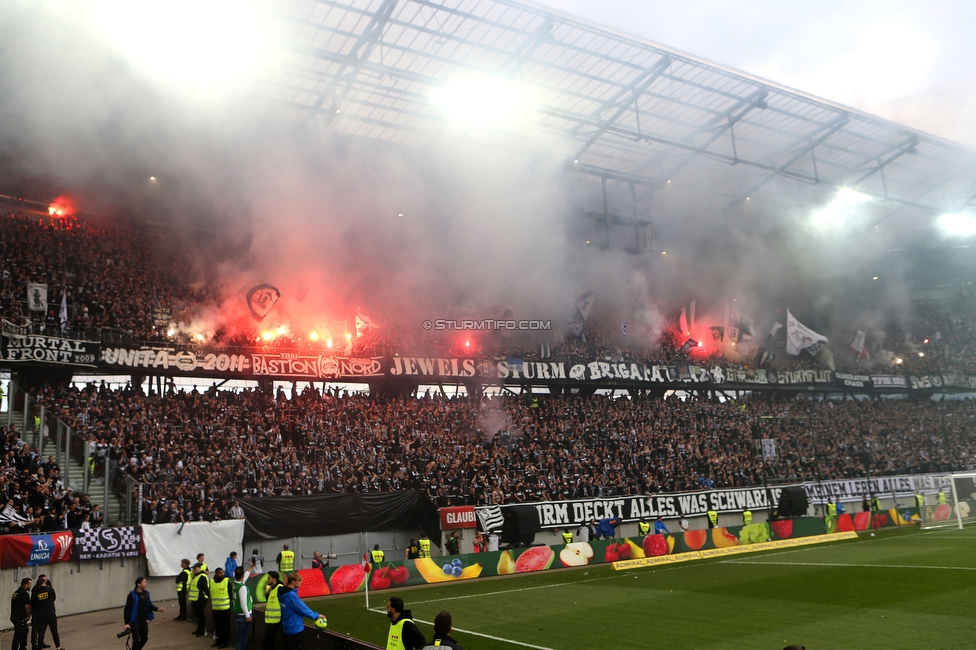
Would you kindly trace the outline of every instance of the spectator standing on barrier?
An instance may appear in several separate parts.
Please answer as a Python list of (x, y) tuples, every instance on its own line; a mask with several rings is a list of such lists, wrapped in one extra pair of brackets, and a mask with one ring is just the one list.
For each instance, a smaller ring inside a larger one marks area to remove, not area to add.
[(38, 576), (37, 584), (32, 592), (31, 605), (33, 624), (32, 647), (36, 650), (40, 650), (45, 647), (44, 639), (47, 628), (50, 628), (56, 650), (62, 650), (59, 636), (55, 602), (56, 594), (45, 574)]
[(298, 593), (303, 578), (297, 573), (293, 573), (288, 576), (287, 589), (282, 589), (278, 596), (281, 607), (281, 628), (284, 634), (286, 650), (302, 650), (302, 634), (304, 630), (304, 618), (314, 619), (320, 627), (327, 623), (326, 615), (315, 612), (302, 602)]
[(253, 603), (251, 595), (244, 581), (246, 573), (244, 567), (237, 567), (232, 585), (233, 608), (236, 623), (235, 634), (235, 650), (246, 650), (249, 635), (252, 624), (252, 615)]
[(285, 587), (279, 581), (279, 573), (275, 571), (268, 571), (266, 587), (265, 630), (262, 640), (262, 650), (275, 650), (277, 637), (281, 627), (281, 608), (279, 600), (279, 594)]
[(236, 570), (239, 565), (238, 558), (237, 560), (238, 555), (236, 551), (232, 551), (225, 561), (224, 570), (225, 574), (229, 579), (236, 574)]
[(188, 593), (188, 600), (192, 608), (197, 624), (194, 635), (200, 637), (206, 636), (206, 623), (205, 610), (207, 601), (210, 597), (209, 579), (205, 571), (203, 571), (202, 566), (198, 563), (193, 566), (193, 576), (190, 582), (190, 587)]
[(132, 642), (132, 650), (142, 650), (148, 640), (148, 623), (154, 619), (154, 612), (164, 613), (165, 609), (157, 607), (152, 603), (150, 593), (146, 590), (147, 582), (146, 578), (139, 576), (135, 582), (135, 589), (128, 594), (124, 611), (125, 630), (131, 630)]
[(231, 582), (226, 576), (223, 568), (218, 567), (215, 571), (214, 578), (210, 586), (210, 596), (215, 635), (215, 641), (211, 647), (226, 648), (229, 644), (231, 617)]
[(398, 597), (391, 597), (387, 603), (387, 614), (391, 622), (386, 650), (421, 650), (426, 644), (426, 639), (412, 619), (412, 611), (404, 609), (404, 601)]
[(189, 582), (193, 575), (190, 569), (190, 560), (185, 558), (181, 560), (181, 571), (177, 576), (175, 581), (179, 605), (179, 614), (174, 620), (179, 621), (183, 621), (187, 620), (187, 595), (189, 587)]
[(419, 554), (420, 558), (431, 558), (431, 543), (427, 536), (425, 532), (420, 535), (421, 536), (419, 540)]
[(278, 566), (279, 575), (287, 575), (295, 570), (295, 553), (291, 551), (288, 544), (283, 544), (283, 550), (278, 555), (276, 559)]
[(434, 618), (434, 635), (430, 644), (426, 645), (424, 650), (435, 650), (438, 648), (448, 648), (452, 650), (464, 650), (450, 635), (452, 628), (452, 617), (450, 613), (446, 611), (442, 611)]
[(28, 578), (23, 578), (18, 589), (12, 594), (10, 620), (14, 628), (12, 650), (26, 650), (29, 633), (29, 623), (31, 616), (31, 592), (32, 580)]

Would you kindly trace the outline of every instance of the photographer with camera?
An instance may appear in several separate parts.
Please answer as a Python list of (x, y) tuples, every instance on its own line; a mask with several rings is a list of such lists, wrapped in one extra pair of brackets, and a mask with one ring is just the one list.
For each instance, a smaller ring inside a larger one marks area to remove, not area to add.
[(156, 607), (151, 600), (150, 594), (146, 589), (147, 581), (145, 577), (138, 577), (135, 582), (135, 589), (128, 594), (124, 611), (125, 631), (119, 634), (120, 638), (131, 632), (133, 650), (142, 650), (148, 640), (148, 622), (154, 619), (154, 612), (164, 613), (165, 609)]
[(31, 596), (30, 591), (33, 581), (29, 578), (23, 578), (18, 589), (12, 594), (10, 619), (14, 627), (12, 650), (26, 650), (29, 633), (29, 621), (31, 617)]
[(37, 584), (32, 591), (31, 608), (33, 621), (32, 638), (32, 647), (36, 650), (41, 650), (46, 647), (44, 639), (47, 628), (50, 627), (56, 650), (63, 650), (60, 643), (55, 602), (56, 594), (46, 575), (38, 575)]

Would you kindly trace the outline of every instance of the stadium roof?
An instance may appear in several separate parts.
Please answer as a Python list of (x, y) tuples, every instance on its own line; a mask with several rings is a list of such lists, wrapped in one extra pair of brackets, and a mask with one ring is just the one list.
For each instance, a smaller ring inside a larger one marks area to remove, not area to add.
[(262, 80), (259, 94), (285, 106), (297, 118), (343, 132), (394, 142), (418, 143), (450, 126), (446, 114), (432, 97), (433, 90), (463, 79), (505, 78), (532, 95), (533, 107), (528, 117), (483, 128), (469, 126), (464, 136), (523, 151), (563, 151), (569, 170), (633, 184), (645, 193), (670, 180), (717, 194), (731, 207), (762, 190), (771, 180), (786, 179), (805, 184), (855, 188), (887, 201), (878, 222), (897, 228), (929, 228), (932, 216), (976, 207), (976, 152), (960, 145), (635, 37), (606, 29), (537, 4), (501, 0), (281, 0), (275, 10), (281, 21), (283, 64)]

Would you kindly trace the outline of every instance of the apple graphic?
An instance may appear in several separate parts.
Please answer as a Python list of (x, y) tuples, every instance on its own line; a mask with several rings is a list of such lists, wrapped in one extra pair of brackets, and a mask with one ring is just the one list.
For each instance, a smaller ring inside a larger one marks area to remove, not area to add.
[(589, 543), (583, 542), (577, 542), (566, 545), (560, 552), (559, 558), (562, 565), (566, 567), (581, 566), (587, 565), (593, 557), (594, 553), (592, 548)]

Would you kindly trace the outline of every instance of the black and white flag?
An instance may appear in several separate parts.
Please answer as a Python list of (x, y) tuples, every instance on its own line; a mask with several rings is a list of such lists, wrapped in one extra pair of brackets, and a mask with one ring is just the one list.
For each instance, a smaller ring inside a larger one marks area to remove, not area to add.
[(475, 510), (480, 524), (483, 531), (490, 532), (501, 530), (504, 520), (500, 506), (496, 505), (492, 506), (480, 507)]
[(28, 306), (30, 311), (47, 312), (48, 291), (48, 287), (46, 283), (36, 283), (28, 282)]
[(829, 339), (807, 327), (798, 321), (788, 309), (787, 314), (787, 353), (794, 356), (799, 354), (803, 350), (807, 350), (811, 356), (815, 356), (819, 353), (821, 349), (827, 345)]
[(83, 530), (73, 529), (74, 541), (74, 558), (82, 560), (118, 558), (123, 557), (135, 557), (139, 555), (141, 538), (135, 527), (119, 527), (115, 528), (95, 528)]

